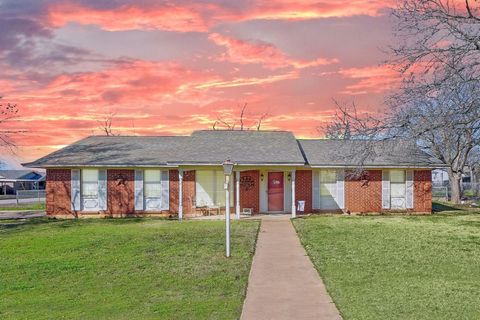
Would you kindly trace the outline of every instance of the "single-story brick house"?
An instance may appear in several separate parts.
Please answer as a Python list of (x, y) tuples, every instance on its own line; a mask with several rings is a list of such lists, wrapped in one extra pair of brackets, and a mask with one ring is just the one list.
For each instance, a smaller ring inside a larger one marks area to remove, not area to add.
[[(413, 144), (405, 141), (376, 141), (367, 153), (364, 141), (352, 140), (296, 139), (291, 132), (279, 131), (195, 131), (189, 136), (91, 136), (26, 165), (32, 167), (41, 167), (47, 169), (46, 202), (48, 216), (69, 216), (76, 214), (83, 216), (176, 215), (180, 218), (213, 211), (222, 212), (225, 208), (225, 196), (222, 164), (227, 158), (235, 163), (232, 181), (230, 206), (235, 213), (250, 211), (254, 213), (287, 213), (293, 215), (314, 212), (365, 212), (404, 211), (428, 213), (432, 211), (431, 192), (431, 169), (440, 166)], [(362, 153), (362, 174), (354, 174), (359, 166), (358, 155)], [(303, 210), (298, 210), (299, 200), (304, 202)]]

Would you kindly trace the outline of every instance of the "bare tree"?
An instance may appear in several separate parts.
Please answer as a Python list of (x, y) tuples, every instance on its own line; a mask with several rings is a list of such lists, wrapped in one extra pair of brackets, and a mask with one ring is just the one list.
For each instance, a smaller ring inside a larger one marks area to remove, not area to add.
[(341, 103), (334, 99), (334, 103), (337, 108), (332, 120), (319, 128), (319, 131), (323, 131), (326, 137), (332, 139), (340, 139), (344, 140), (355, 139), (366, 139), (370, 137), (379, 135), (379, 129), (383, 126), (382, 119), (374, 116), (366, 112), (359, 112), (355, 100), (350, 103), (344, 102)]
[[(12, 151), (16, 145), (13, 136), (20, 133), (24, 132), (24, 130), (10, 129), (7, 127), (7, 123), (17, 120), (19, 110), (16, 104), (7, 103), (3, 103), (0, 101), (0, 147), (4, 147)], [(0, 95), (0, 100), (3, 98)]]
[(115, 116), (115, 112), (111, 112), (106, 114), (102, 120), (97, 120), (99, 127), (98, 127), (102, 132), (104, 134), (107, 136), (118, 136), (119, 134), (114, 132), (112, 128), (112, 122)]
[(390, 96), (388, 100), (391, 110), (385, 122), (390, 124), (389, 133), (394, 136), (407, 136), (416, 140), (418, 144), (433, 156), (449, 166), (448, 172), (452, 191), (452, 201), (459, 203), (461, 196), (461, 178), (470, 153), (480, 141), (480, 2), (469, 0), (460, 1), (438, 0), (400, 0), (392, 15), (396, 18), (396, 34), (399, 43), (390, 49), (394, 57), (389, 63), (401, 72), (403, 81), (399, 89)]
[(396, 20), (395, 36), (399, 42), (397, 46), (391, 48), (394, 58), (390, 63), (394, 64), (405, 77), (407, 82), (413, 82), (416, 88), (423, 90), (430, 89), (442, 84), (447, 80), (452, 84), (453, 79), (462, 83), (480, 76), (480, 1), (466, 0), (462, 1), (442, 0), (399, 0), (397, 6), (393, 11), (393, 15)]
[[(257, 119), (253, 120), (251, 119), (247, 119), (246, 115), (247, 103), (244, 103), (240, 110), (240, 113), (238, 119), (229, 119), (218, 116), (212, 126), (212, 130), (236, 130), (243, 131), (250, 130), (253, 128), (258, 131), (260, 131), (264, 120), (268, 117), (268, 113), (264, 113)], [(250, 120), (251, 125), (247, 127), (246, 122)], [(237, 127), (237, 120), (239, 124), (239, 127)], [(251, 123), (254, 122), (254, 124)]]
[(261, 127), (264, 120), (268, 117), (268, 113), (263, 113), (259, 118), (256, 125), (256, 129), (257, 131), (261, 131)]
[(361, 150), (352, 150), (352, 156), (361, 168), (365, 159), (375, 153), (374, 141), (400, 138), (415, 141), (417, 145), (434, 158), (449, 166), (447, 170), (452, 190), (452, 201), (458, 203), (461, 199), (461, 179), (469, 159), (469, 155), (480, 143), (480, 81), (471, 81), (460, 85), (456, 78), (452, 80), (453, 85), (449, 86), (450, 79), (445, 79), (445, 86), (441, 86), (434, 94), (421, 94), (420, 91), (412, 90), (409, 95), (401, 92), (390, 99), (391, 107), (377, 118), (358, 112), (354, 104), (349, 107), (338, 105), (338, 110), (333, 122), (326, 126), (325, 131), (330, 138), (355, 139), (361, 139), (365, 141)]
[[(401, 107), (395, 108), (390, 122), (394, 121), (399, 125), (390, 134), (395, 135), (402, 135), (415, 139), (422, 148), (435, 158), (448, 165), (447, 169), (452, 190), (452, 201), (456, 203), (460, 202), (461, 194), (461, 180), (471, 152), (480, 142), (480, 81), (470, 81), (463, 84), (456, 79), (446, 79), (444, 83), (434, 94), (413, 94), (402, 100), (394, 99)], [(405, 98), (401, 93), (400, 98)]]

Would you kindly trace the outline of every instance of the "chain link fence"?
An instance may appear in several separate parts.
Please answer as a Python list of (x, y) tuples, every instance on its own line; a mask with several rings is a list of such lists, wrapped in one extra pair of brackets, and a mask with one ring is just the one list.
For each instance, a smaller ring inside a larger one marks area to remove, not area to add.
[(45, 190), (17, 190), (16, 193), (16, 204), (29, 203), (45, 203), (45, 201), (46, 195)]
[[(469, 201), (476, 201), (480, 200), (480, 183), (462, 183), (461, 188), (461, 196), (462, 200)], [(432, 196), (434, 199), (447, 201), (451, 199), (451, 188), (449, 184), (445, 185), (432, 185)]]

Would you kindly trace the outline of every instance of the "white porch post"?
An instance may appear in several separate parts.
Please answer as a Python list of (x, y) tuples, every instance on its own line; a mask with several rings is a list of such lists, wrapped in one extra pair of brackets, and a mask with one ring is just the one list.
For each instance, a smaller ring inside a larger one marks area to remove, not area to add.
[(235, 172), (236, 176), (235, 186), (236, 196), (236, 219), (240, 219), (240, 171), (237, 171)]
[(292, 218), (295, 218), (296, 216), (295, 190), (295, 176), (296, 172), (297, 171), (293, 170), (291, 172), (291, 191), (292, 193), (291, 197), (292, 203), (291, 214)]
[(183, 170), (179, 169), (179, 178), (178, 197), (178, 216), (179, 220), (182, 220), (183, 218)]

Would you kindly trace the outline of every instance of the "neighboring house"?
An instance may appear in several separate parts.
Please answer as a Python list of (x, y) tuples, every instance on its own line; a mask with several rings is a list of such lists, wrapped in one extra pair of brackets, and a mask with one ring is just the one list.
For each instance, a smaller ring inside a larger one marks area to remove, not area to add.
[[(26, 165), (47, 169), (46, 203), (48, 215), (64, 216), (73, 214), (102, 216), (149, 215), (179, 215), (179, 217), (203, 214), (208, 211), (224, 212), (225, 204), (224, 178), (222, 164), (227, 158), (235, 163), (231, 186), (230, 206), (233, 212), (251, 211), (255, 213), (288, 213), (293, 215), (314, 212), (372, 212), (395, 211), (431, 212), (431, 170), (439, 165), (412, 144), (404, 141), (375, 142), (373, 150), (362, 157), (362, 167), (366, 170), (361, 174), (352, 174), (359, 163), (355, 157), (365, 151), (362, 140), (297, 140), (291, 132), (275, 131), (194, 131), (191, 136), (117, 136), (113, 137), (95, 136), (89, 137)], [(297, 212), (298, 201), (305, 201), (304, 211)]]
[(2, 195), (11, 194), (15, 194), (19, 190), (32, 190), (45, 189), (45, 175), (40, 172), (29, 170), (0, 170), (0, 191)]

